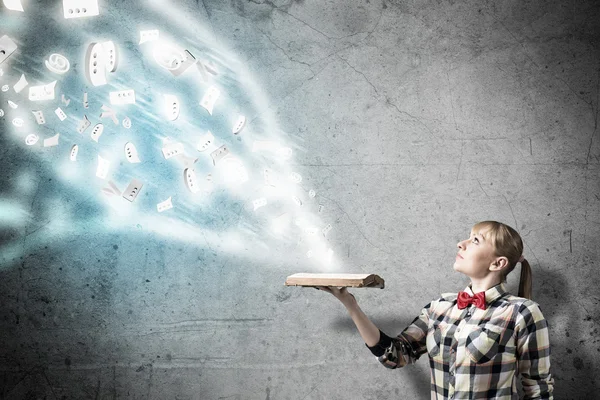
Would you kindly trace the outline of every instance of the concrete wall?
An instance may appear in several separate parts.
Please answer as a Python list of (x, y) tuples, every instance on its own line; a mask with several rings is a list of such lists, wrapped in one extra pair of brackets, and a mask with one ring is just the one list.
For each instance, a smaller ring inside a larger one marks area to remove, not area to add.
[[(473, 223), (486, 219), (503, 221), (520, 231), (534, 272), (533, 299), (540, 304), (550, 326), (556, 399), (592, 398), (598, 392), (598, 363), (600, 191), (600, 141), (598, 130), (600, 75), (600, 8), (597, 2), (523, 1), (251, 1), (102, 2), (99, 17), (65, 20), (60, 2), (24, 2), (25, 12), (0, 10), (0, 33), (16, 40), (20, 49), (3, 64), (0, 83), (11, 87), (0, 95), (4, 117), (0, 119), (0, 397), (10, 399), (356, 399), (429, 398), (428, 359), (401, 370), (388, 371), (370, 354), (340, 303), (327, 293), (282, 285), (292, 272), (375, 272), (386, 280), (385, 290), (357, 289), (352, 292), (375, 324), (390, 335), (399, 333), (429, 301), (443, 292), (462, 290), (468, 281), (452, 269), (457, 242), (467, 236)], [(220, 74), (202, 76), (196, 68), (176, 78), (154, 61), (150, 43), (138, 44), (141, 29), (158, 29), (203, 62), (212, 60)], [(85, 79), (84, 53), (90, 41), (114, 40), (122, 59), (107, 85), (94, 87)], [(222, 170), (194, 146), (207, 129), (214, 133), (216, 147), (225, 143), (247, 168), (249, 182), (226, 187)], [(163, 158), (160, 150), (165, 136), (184, 143), (187, 156), (194, 158), (201, 192), (190, 193), (181, 173), (193, 160)], [(136, 105), (114, 106), (120, 123), (127, 115), (133, 123), (130, 130), (99, 116), (111, 90), (136, 90)], [(23, 73), (31, 86), (58, 80), (54, 101), (35, 103), (11, 88)], [(262, 173), (266, 166), (283, 176), (297, 171), (304, 179), (280, 193), (265, 192)], [(102, 192), (110, 179), (123, 191), (133, 177), (145, 183), (134, 203)], [(254, 141), (270, 139), (294, 150), (291, 159), (282, 162), (274, 152), (251, 152)], [(171, 123), (161, 114), (163, 93), (177, 94), (183, 104), (180, 117)], [(84, 113), (93, 124), (104, 122), (105, 131), (97, 143), (75, 131)], [(65, 76), (47, 71), (43, 60), (59, 52), (72, 62)], [(211, 84), (223, 91), (212, 116), (197, 104)], [(306, 237), (295, 223), (300, 215), (320, 229), (331, 223), (330, 233)], [(95, 177), (98, 154), (112, 160), (107, 180)], [(129, 164), (122, 147), (128, 141), (136, 144), (142, 163)], [(274, 233), (269, 224), (285, 212), (292, 222), (286, 232)], [(231, 134), (231, 124), (240, 113), (246, 115), (249, 123), (239, 135)], [(156, 204), (172, 195), (174, 208), (158, 214)], [(43, 148), (42, 141), (59, 131), (59, 146)], [(48, 123), (38, 126), (30, 111), (43, 110)], [(508, 280), (509, 291), (517, 293), (519, 267)], [(265, 196), (270, 203), (254, 212), (252, 200)], [(72, 144), (80, 145), (77, 162), (68, 161)], [(41, 136), (36, 146), (24, 145), (29, 133)], [(69, 117), (62, 123), (53, 113), (59, 105)], [(83, 108), (83, 92), (89, 93), (89, 109)], [(20, 129), (11, 122), (20, 116), (25, 122)], [(72, 100), (68, 106), (60, 102), (61, 93)], [(304, 203), (298, 207), (290, 198), (295, 195)]]

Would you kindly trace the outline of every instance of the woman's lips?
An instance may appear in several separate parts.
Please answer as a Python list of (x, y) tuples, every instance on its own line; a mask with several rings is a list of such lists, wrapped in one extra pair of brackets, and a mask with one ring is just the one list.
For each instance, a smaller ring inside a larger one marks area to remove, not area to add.
[(457, 253), (456, 259), (463, 259), (463, 257), (458, 254)]

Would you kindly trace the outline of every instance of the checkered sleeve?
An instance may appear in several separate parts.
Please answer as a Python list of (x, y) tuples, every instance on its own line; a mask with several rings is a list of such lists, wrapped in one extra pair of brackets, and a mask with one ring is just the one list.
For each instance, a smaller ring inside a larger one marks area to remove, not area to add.
[(408, 364), (414, 364), (422, 354), (426, 353), (426, 339), (431, 303), (429, 303), (404, 331), (394, 338), (391, 338), (380, 330), (380, 340), (375, 346), (369, 346), (365, 344), (377, 358), (379, 362), (387, 368), (394, 369), (402, 367)]
[(524, 394), (524, 399), (553, 399), (553, 394), (554, 380), (550, 372), (550, 346), (547, 322), (544, 317), (538, 304), (528, 299), (520, 306), (516, 323), (518, 331), (517, 336), (517, 346), (518, 368), (521, 375)]

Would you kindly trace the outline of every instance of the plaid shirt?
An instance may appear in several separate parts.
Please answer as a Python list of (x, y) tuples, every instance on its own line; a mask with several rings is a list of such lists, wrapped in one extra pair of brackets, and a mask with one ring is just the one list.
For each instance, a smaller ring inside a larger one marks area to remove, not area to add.
[[(409, 326), (394, 339), (380, 331), (380, 341), (369, 349), (385, 367), (392, 369), (415, 363), (422, 354), (428, 353), (431, 373), (431, 399), (518, 399), (517, 388), (517, 375), (521, 375), (525, 399), (553, 399), (554, 380), (550, 373), (550, 350), (548, 326), (538, 304), (533, 301), (506, 293), (505, 284), (501, 283), (485, 291), (486, 311), (472, 305), (460, 311), (457, 306), (457, 293), (444, 293), (441, 298), (426, 305)], [(473, 296), (470, 286), (464, 290)]]

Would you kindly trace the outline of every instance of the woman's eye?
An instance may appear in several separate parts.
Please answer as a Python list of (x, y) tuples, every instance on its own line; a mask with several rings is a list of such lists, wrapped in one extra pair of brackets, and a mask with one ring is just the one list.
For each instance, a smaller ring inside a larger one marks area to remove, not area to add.
[(479, 242), (477, 238), (473, 238), (473, 242), (476, 243), (478, 243)]

